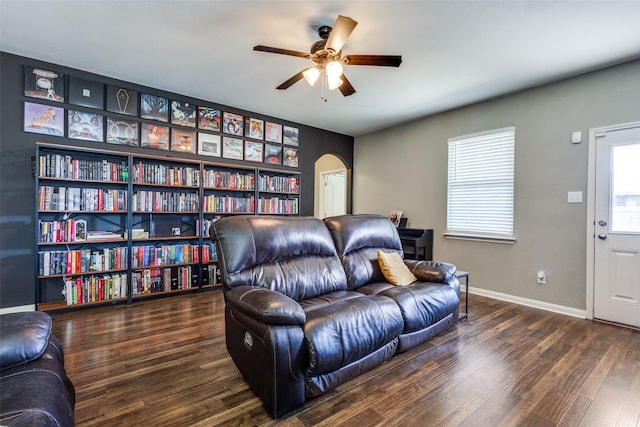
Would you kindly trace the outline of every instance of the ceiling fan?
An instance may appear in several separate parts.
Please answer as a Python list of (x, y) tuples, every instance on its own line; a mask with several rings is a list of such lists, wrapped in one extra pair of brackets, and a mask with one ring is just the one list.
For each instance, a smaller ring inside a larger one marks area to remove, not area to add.
[[(275, 88), (283, 91), (304, 78), (312, 87), (318, 79), (324, 73), (326, 77), (327, 84), (330, 90), (338, 88), (344, 96), (349, 96), (357, 92), (343, 73), (343, 65), (361, 65), (378, 66), (399, 67), (402, 61), (402, 57), (398, 55), (342, 55), (341, 49), (358, 23), (351, 18), (339, 15), (333, 27), (327, 26), (322, 26), (317, 30), (321, 39), (312, 45), (309, 53), (260, 45), (254, 46), (253, 50), (299, 57), (312, 60), (315, 65), (302, 70)], [(322, 79), (323, 89), (323, 95), (322, 99), (326, 101), (324, 94), (324, 75)]]

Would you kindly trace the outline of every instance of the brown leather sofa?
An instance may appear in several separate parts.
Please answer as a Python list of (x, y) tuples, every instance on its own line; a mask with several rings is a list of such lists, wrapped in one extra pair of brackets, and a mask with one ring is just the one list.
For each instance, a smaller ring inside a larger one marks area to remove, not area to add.
[(407, 286), (394, 286), (386, 281), (377, 260), (378, 251), (403, 253), (396, 228), (386, 217), (375, 215), (346, 215), (322, 220), (310, 217), (271, 217), (239, 216), (220, 219), (210, 228), (210, 236), (216, 242), (225, 298), (225, 328), (227, 349), (244, 378), (263, 403), (268, 413), (275, 419), (299, 407), (307, 400), (322, 394), (391, 358), (397, 353), (413, 347), (444, 331), (458, 320), (459, 287), (454, 265), (431, 261), (404, 261), (418, 280)]
[(51, 317), (43, 312), (20, 312), (0, 315), (0, 426), (43, 426), (70, 427), (74, 425), (75, 388), (65, 373), (63, 351), (59, 341), (51, 333)]

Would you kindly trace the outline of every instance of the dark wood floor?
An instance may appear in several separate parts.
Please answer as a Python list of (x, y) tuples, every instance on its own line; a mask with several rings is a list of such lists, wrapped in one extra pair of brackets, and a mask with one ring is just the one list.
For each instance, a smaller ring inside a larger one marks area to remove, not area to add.
[(640, 426), (640, 332), (471, 295), (469, 319), (460, 322), (447, 333), (396, 357), (373, 370), (306, 404), (303, 408), (277, 421), (270, 419), (242, 379), (225, 350), (222, 293), (215, 291), (139, 302), (131, 306), (111, 306), (54, 315), (54, 333), (60, 338), (65, 350), (67, 371), (77, 390), (76, 420), (77, 426), (157, 426), (272, 425), (295, 426), (325, 425), (380, 426)]

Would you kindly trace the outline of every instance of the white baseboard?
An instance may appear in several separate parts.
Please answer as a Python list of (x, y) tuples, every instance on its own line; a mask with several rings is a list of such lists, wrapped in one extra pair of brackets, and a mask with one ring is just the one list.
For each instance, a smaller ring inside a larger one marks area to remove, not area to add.
[(474, 287), (469, 287), (469, 293), (509, 302), (553, 312), (583, 319), (586, 319), (586, 310), (582, 310), (545, 302), (511, 295)]
[(20, 312), (29, 311), (35, 311), (36, 309), (35, 303), (34, 305), (14, 306), (12, 307), (0, 308), (0, 314), (4, 314)]

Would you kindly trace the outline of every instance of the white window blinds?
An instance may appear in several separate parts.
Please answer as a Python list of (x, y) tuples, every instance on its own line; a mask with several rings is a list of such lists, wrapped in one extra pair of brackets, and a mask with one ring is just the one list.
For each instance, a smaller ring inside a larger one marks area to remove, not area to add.
[(448, 142), (448, 182), (447, 235), (502, 239), (513, 239), (515, 126), (486, 132), (452, 138)]

